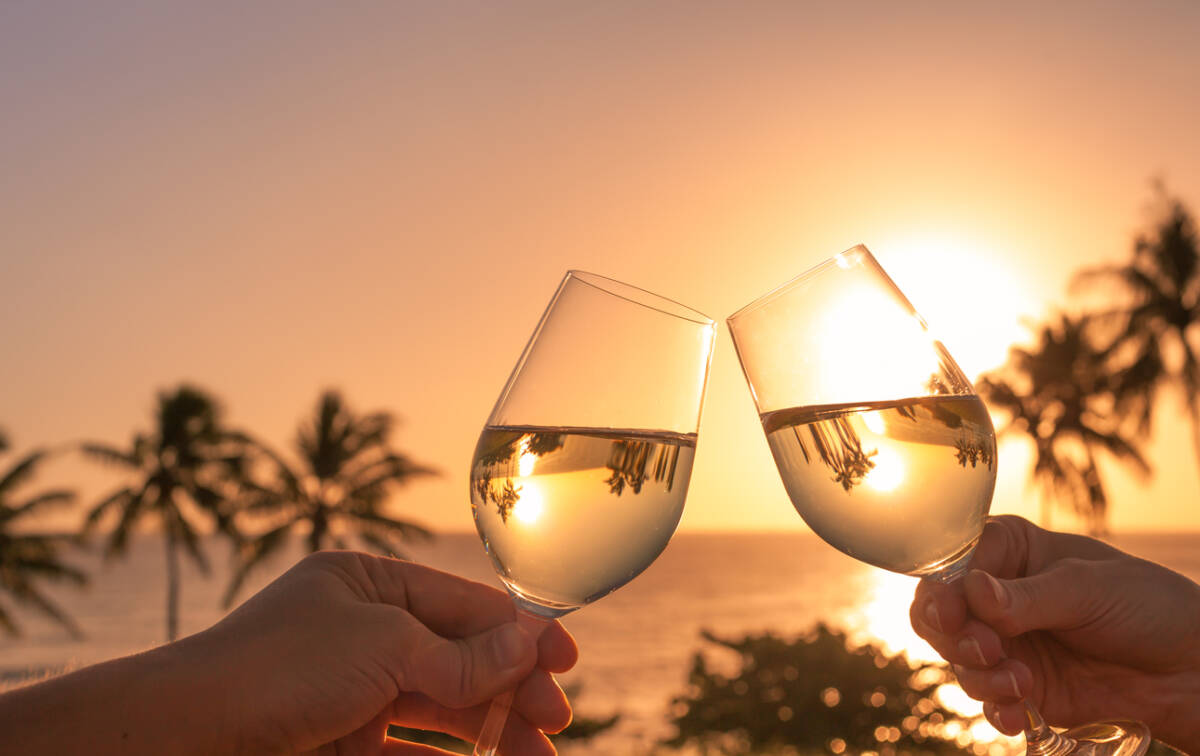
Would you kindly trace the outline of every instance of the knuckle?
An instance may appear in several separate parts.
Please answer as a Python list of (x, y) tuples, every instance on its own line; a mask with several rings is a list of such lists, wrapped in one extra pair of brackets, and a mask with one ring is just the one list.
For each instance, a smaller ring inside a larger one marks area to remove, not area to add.
[(473, 655), (466, 641), (462, 640), (455, 640), (446, 644), (447, 654), (451, 654), (455, 658), (459, 672), (457, 679), (450, 693), (449, 705), (460, 707), (473, 703), (471, 696), (476, 668)]
[(1004, 613), (988, 622), (994, 630), (1002, 637), (1012, 637), (1020, 634), (1026, 630), (1017, 617), (1010, 613)]
[(308, 554), (301, 561), (302, 564), (315, 567), (330, 567), (344, 569), (352, 563), (354, 557), (348, 552), (323, 550)]

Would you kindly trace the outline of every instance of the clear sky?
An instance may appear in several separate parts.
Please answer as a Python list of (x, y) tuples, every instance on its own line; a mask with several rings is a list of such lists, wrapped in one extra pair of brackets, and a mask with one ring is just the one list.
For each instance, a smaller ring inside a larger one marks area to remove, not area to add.
[[(1123, 259), (1145, 218), (1153, 176), (1200, 212), (1200, 5), (1189, 1), (1030, 3), (564, 2), (210, 2), (17, 0), (0, 4), (0, 421), (19, 449), (85, 437), (122, 442), (148, 422), (155, 391), (188, 379), (217, 393), (233, 422), (283, 445), (324, 386), (340, 386), (356, 408), (392, 410), (404, 419), (396, 444), (444, 474), (400, 493), (394, 510), (442, 529), (469, 529), (467, 467), (479, 429), (553, 289), (569, 267), (595, 271), (677, 299), (721, 321), (739, 307), (824, 258), (862, 241), (871, 248), (972, 376), (1002, 361), (1024, 318), (1068, 302), (1065, 284), (1079, 267)], [(684, 528), (803, 528), (783, 493), (728, 337), (721, 326)], [(1200, 479), (1176, 405), (1167, 403), (1151, 453), (1158, 474), (1147, 489), (1112, 472), (1117, 529), (1200, 528)], [(995, 511), (1036, 512), (1022, 446), (1005, 444)], [(90, 497), (105, 480), (78, 463), (62, 462), (42, 476), (44, 485), (77, 482)]]

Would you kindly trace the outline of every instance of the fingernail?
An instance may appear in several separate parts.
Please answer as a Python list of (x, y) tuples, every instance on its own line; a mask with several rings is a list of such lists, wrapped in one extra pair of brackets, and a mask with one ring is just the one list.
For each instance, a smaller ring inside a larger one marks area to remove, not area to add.
[(987, 661), (983, 653), (979, 643), (974, 637), (966, 637), (959, 641), (958, 647), (961, 653), (982, 665), (987, 667)]
[(497, 664), (500, 668), (505, 669), (516, 666), (523, 660), (527, 644), (525, 632), (516, 623), (509, 623), (498, 630), (493, 638), (493, 648)]
[(931, 599), (926, 602), (924, 610), (924, 614), (926, 621), (931, 627), (939, 632), (943, 632), (938, 611), (934, 601)]
[(1005, 670), (996, 673), (993, 679), (997, 688), (1016, 698), (1022, 697), (1016, 678), (1012, 671)]
[(984, 573), (990, 586), (998, 606), (1002, 609), (1008, 609), (1010, 602), (1010, 598), (1008, 590), (994, 577), (990, 574)]

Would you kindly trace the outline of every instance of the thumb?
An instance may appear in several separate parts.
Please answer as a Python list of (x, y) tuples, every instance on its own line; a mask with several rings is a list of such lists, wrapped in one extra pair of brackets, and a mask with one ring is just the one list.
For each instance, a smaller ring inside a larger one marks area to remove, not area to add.
[(1064, 630), (1080, 626), (1091, 619), (1098, 578), (1094, 563), (1075, 559), (1063, 559), (1049, 570), (1031, 577), (1009, 580), (1000, 579), (980, 570), (973, 570), (965, 577), (964, 592), (971, 613), (1003, 637), (1012, 637), (1033, 630)]
[(411, 615), (405, 613), (407, 627), (401, 633), (402, 642), (399, 684), (403, 690), (418, 692), (449, 708), (463, 708), (480, 703), (516, 686), (535, 666), (538, 654), (535, 637), (515, 622), (508, 622), (470, 637), (452, 640), (436, 635)]

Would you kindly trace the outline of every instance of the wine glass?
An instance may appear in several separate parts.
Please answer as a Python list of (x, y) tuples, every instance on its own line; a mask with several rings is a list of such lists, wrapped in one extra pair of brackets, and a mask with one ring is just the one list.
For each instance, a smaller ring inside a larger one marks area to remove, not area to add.
[[(988, 411), (957, 364), (867, 249), (860, 245), (833, 257), (735, 313), (727, 322), (778, 470), (791, 501), (808, 525), (826, 542), (854, 558), (891, 571), (950, 582), (964, 575), (988, 513), (996, 476), (996, 440)], [(1149, 731), (1142, 723), (1122, 721), (1082, 726), (1062, 734), (1051, 730), (1031, 703), (1025, 701), (1027, 755), (1089, 754), (1095, 756), (1139, 756), (1149, 745)]]
[[(537, 634), (546, 623), (607, 595), (637, 576), (662, 552), (679, 521), (689, 483), (715, 331), (713, 320), (680, 304), (621, 282), (580, 271), (569, 271), (552, 298), (491, 413), (476, 446), (471, 469), (471, 501), (475, 525), (499, 577), (515, 601), (519, 623)], [(473, 752), (477, 756), (494, 755), (512, 698), (511, 691), (494, 699)]]

